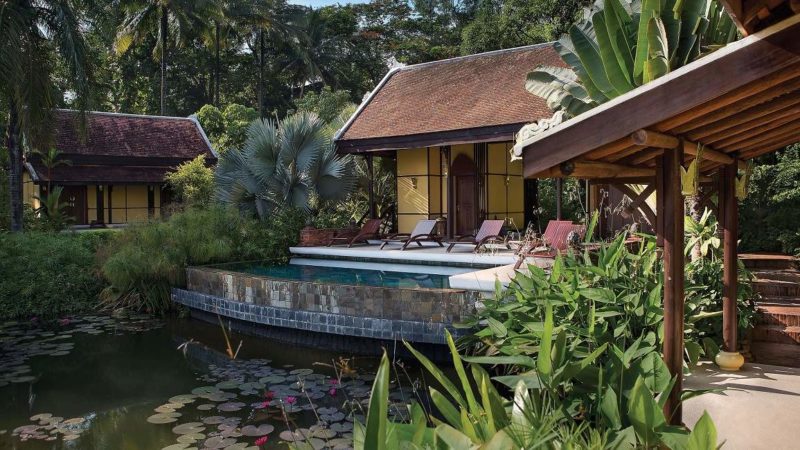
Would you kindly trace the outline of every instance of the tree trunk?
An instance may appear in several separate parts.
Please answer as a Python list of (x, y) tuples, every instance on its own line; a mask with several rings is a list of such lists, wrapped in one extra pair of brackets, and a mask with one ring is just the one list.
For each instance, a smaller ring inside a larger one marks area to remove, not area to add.
[(167, 43), (166, 45), (168, 29), (168, 11), (166, 6), (162, 6), (161, 11), (160, 27), (161, 49), (161, 81), (160, 104), (160, 115), (166, 115), (166, 107), (165, 103), (166, 99), (166, 81), (167, 59)]
[(259, 62), (258, 90), (258, 108), (261, 120), (265, 117), (263, 87), (264, 76), (265, 60), (264, 61), (265, 45), (263, 31), (263, 29), (259, 29), (258, 36), (259, 43), (258, 44), (259, 54), (258, 58)]
[(20, 233), (23, 229), (23, 210), (22, 187), (22, 150), (19, 145), (18, 114), (17, 106), (15, 101), (12, 97), (9, 101), (9, 110), (7, 134), (7, 146), (9, 154), (9, 170), (11, 221), (11, 231)]
[(220, 25), (217, 21), (215, 24), (215, 68), (214, 83), (215, 81), (213, 100), (214, 105), (218, 107), (220, 100)]

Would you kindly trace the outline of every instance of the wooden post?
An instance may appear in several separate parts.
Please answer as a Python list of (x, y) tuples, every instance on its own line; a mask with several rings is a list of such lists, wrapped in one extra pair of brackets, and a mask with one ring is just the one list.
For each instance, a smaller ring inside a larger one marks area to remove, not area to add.
[(563, 189), (563, 178), (556, 178), (556, 186), (555, 184), (556, 192), (556, 220), (562, 220), (562, 211)]
[(367, 167), (368, 181), (369, 184), (368, 189), (369, 215), (370, 218), (376, 218), (375, 204), (374, 191), (374, 173), (373, 156), (369, 153), (365, 153), (364, 155)]
[(738, 205), (735, 186), (738, 166), (735, 161), (730, 164), (723, 166), (720, 172), (719, 207), (720, 224), (723, 230), (723, 337), (724, 343), (722, 351), (715, 357), (715, 361), (721, 369), (733, 371), (739, 370), (744, 362), (743, 356), (738, 352), (738, 330), (737, 307), (738, 273), (738, 256), (737, 252), (738, 238)]
[(454, 197), (454, 183), (452, 174), (452, 170), (450, 154), (450, 146), (443, 146), (440, 147), (446, 162), (447, 172), (447, 223), (446, 221), (447, 229), (447, 238), (452, 240), (455, 235), (455, 221), (456, 215)]
[(672, 376), (676, 378), (676, 382), (665, 404), (664, 411), (669, 423), (679, 426), (682, 422), (682, 412), (680, 401), (682, 386), (684, 314), (684, 204), (681, 189), (680, 167), (683, 160), (683, 147), (680, 143), (678, 148), (665, 151), (659, 165), (661, 182), (657, 184), (659, 203), (663, 208), (657, 212), (662, 219), (657, 222), (661, 226), (658, 232), (659, 240), (663, 241), (664, 294), (663, 298), (664, 318), (663, 358)]

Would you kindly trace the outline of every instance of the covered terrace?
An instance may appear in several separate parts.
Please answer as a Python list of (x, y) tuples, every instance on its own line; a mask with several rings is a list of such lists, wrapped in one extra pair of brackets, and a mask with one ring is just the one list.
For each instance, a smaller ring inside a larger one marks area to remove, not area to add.
[(654, 217), (659, 245), (663, 248), (664, 272), (664, 359), (678, 381), (665, 409), (674, 424), (682, 421), (680, 399), (684, 345), (683, 339), (684, 319), (684, 199), (681, 182), (681, 170), (699, 156), (700, 180), (707, 195), (701, 200), (712, 207), (715, 197), (718, 220), (724, 233), (724, 351), (717, 356), (717, 362), (734, 370), (742, 365), (742, 357), (738, 354), (736, 304), (737, 280), (737, 185), (746, 182), (739, 175), (747, 170), (747, 161), (760, 155), (775, 151), (800, 140), (800, 16), (794, 15), (594, 109), (517, 144), (513, 150), (524, 159), (525, 178), (572, 177), (590, 179), (593, 185), (612, 184), (646, 184), (645, 192), (657, 194), (657, 206)]

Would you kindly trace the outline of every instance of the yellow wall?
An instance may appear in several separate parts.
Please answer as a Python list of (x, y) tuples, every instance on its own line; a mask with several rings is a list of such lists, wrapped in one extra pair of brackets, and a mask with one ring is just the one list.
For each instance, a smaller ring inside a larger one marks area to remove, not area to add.
[[(109, 186), (102, 186), (103, 206), (103, 218), (105, 223), (117, 224), (143, 222), (149, 220), (148, 201), (148, 190), (153, 188), (154, 198), (154, 203), (153, 217), (160, 217), (161, 211), (160, 205), (161, 189), (160, 185), (112, 185), (111, 193), (109, 198)], [(93, 185), (88, 185), (87, 192), (88, 222), (98, 221), (97, 208), (97, 187)], [(109, 211), (112, 215), (109, 222)], [(109, 208), (109, 199), (111, 204)]]
[(23, 180), (23, 202), (26, 204), (31, 205), (34, 209), (38, 209), (40, 206), (39, 200), (35, 197), (40, 197), (40, 192), (39, 187), (35, 184), (27, 171), (25, 171), (22, 178)]
[[(397, 150), (397, 157), (398, 232), (410, 232), (419, 220), (447, 217), (447, 188), (449, 168), (449, 162), (442, 160), (441, 148), (437, 147)], [(512, 143), (494, 143), (487, 146), (487, 161), (482, 185), (486, 191), (485, 219), (506, 219), (510, 229), (524, 229), (524, 193), (521, 161), (511, 162), (509, 152)], [(450, 154), (450, 162), (462, 154), (474, 160), (476, 150), (474, 144), (451, 145)]]

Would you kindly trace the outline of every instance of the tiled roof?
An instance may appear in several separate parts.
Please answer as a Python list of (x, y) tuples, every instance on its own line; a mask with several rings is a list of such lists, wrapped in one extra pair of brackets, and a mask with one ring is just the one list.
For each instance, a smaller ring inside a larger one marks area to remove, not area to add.
[(57, 110), (55, 114), (56, 140), (56, 148), (64, 155), (102, 155), (126, 157), (159, 157), (192, 159), (201, 154), (213, 159), (214, 155), (197, 122), (193, 118), (149, 116), (96, 112), (86, 112), (86, 139), (82, 139), (77, 126), (77, 112), (70, 110)]
[[(97, 112), (87, 112), (85, 134), (79, 133), (77, 112), (70, 110), (57, 110), (54, 115), (55, 139), (55, 148), (60, 151), (60, 158), (69, 161), (70, 165), (58, 165), (51, 172), (52, 182), (68, 184), (83, 184), (162, 183), (165, 174), (181, 163), (203, 155), (210, 164), (216, 162), (216, 157), (200, 125), (193, 118), (148, 116)], [(47, 171), (36, 154), (31, 154), (27, 159), (28, 167), (33, 169), (35, 179), (39, 182), (47, 182)]]
[(547, 43), (456, 58), (404, 67), (389, 74), (339, 136), (339, 141), (382, 138), (527, 123), (553, 115), (544, 100), (529, 93), (525, 88), (526, 74), (540, 65), (565, 66), (551, 43)]

